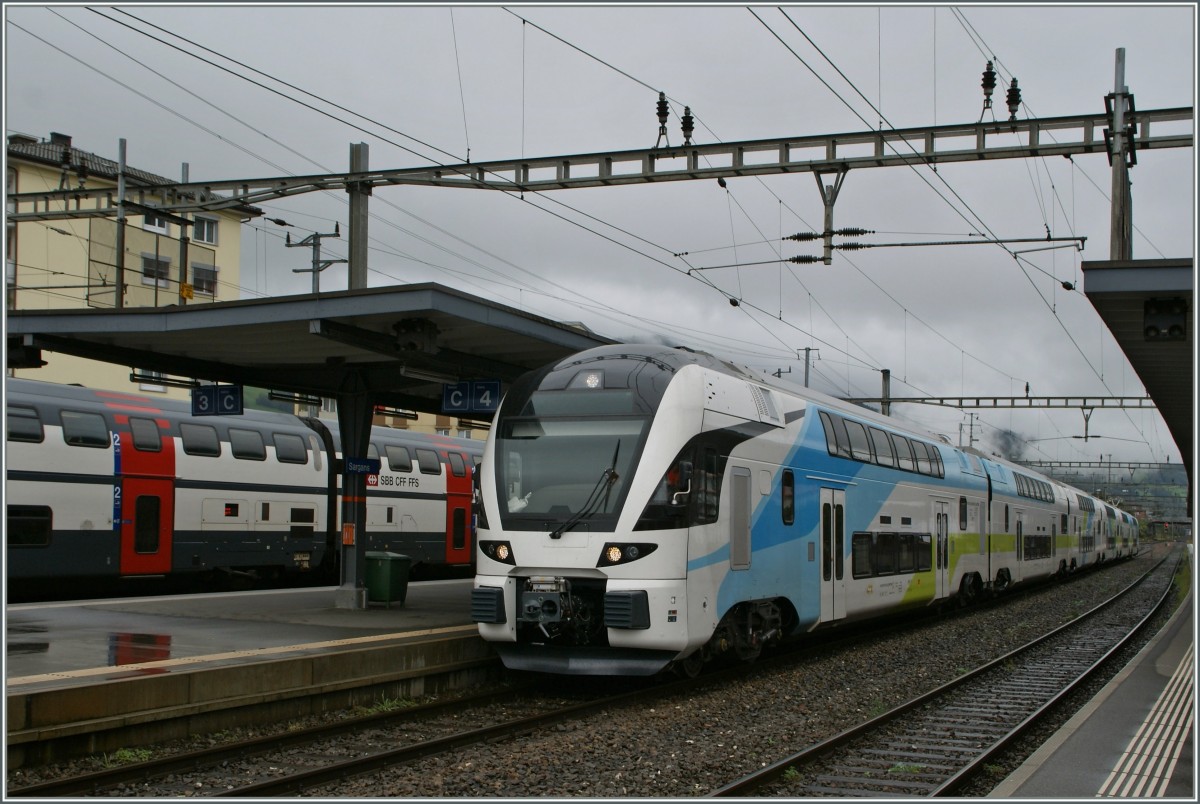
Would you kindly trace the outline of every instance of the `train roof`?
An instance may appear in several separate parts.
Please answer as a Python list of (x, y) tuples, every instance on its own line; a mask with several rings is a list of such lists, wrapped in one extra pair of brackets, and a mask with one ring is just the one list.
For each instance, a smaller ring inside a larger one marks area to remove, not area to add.
[(1046, 481), (1061, 488), (1108, 504), (1085, 491), (999, 456), (989, 455), (971, 447), (956, 447), (944, 436), (908, 422), (901, 421), (810, 388), (799, 386), (768, 376), (708, 353), (680, 346), (671, 346), (660, 344), (628, 343), (600, 346), (574, 355), (553, 365), (555, 370), (604, 359), (642, 359), (672, 373), (690, 365), (696, 365), (766, 387), (783, 394), (808, 401), (837, 412), (912, 436), (919, 436), (1015, 472)]

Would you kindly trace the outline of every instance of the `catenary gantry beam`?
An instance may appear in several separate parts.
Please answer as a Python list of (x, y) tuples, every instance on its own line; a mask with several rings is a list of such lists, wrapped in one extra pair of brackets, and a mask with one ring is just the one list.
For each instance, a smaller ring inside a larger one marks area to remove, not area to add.
[[(163, 212), (181, 214), (245, 206), (316, 191), (401, 185), (417, 185), (519, 192), (806, 172), (821, 173), (871, 167), (906, 166), (1108, 152), (1109, 115), (1101, 113), (1038, 119), (803, 136), (637, 150), (348, 173), (139, 186), (127, 187), (127, 200), (155, 207)], [(113, 188), (9, 194), (10, 222), (117, 215), (117, 200)], [(1193, 122), (1193, 107), (1136, 111), (1132, 150), (1193, 147), (1194, 132), (1189, 130), (1156, 131), (1160, 125), (1186, 130)]]

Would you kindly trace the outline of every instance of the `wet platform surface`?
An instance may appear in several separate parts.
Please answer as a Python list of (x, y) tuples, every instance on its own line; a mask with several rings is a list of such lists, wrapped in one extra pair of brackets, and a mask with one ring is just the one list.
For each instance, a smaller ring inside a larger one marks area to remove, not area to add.
[(297, 652), (331, 650), (433, 634), (470, 635), (477, 631), (470, 617), (470, 579), (411, 582), (403, 604), (372, 604), (364, 610), (336, 607), (337, 587), (273, 590), (9, 605), (5, 609), (6, 646), (4, 672), (8, 694), (121, 677), (122, 672), (177, 669), (262, 660)]

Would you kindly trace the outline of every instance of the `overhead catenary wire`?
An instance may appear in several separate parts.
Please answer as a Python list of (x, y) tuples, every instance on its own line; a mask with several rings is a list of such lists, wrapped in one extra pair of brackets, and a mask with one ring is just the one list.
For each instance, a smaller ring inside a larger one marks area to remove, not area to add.
[[(1097, 370), (1056, 311), (1054, 305), (1047, 300), (1042, 292), (1038, 289), (1022, 263), (1033, 265), (1018, 254), (1013, 253), (1012, 250), (1005, 248), (1014, 259), (1019, 268), (1033, 287), (1038, 296), (1046, 306), (1064, 333), (1088, 366), (1104, 385), (1102, 374)], [(824, 79), (820, 77), (812, 67), (797, 53), (773, 30), (768, 26), (764, 20), (755, 13), (753, 9), (748, 9), (753, 16), (782, 44), (823, 84), (851, 110), (865, 125), (869, 125), (853, 108), (850, 104), (845, 101)], [(778, 10), (792, 25), (812, 46), (838, 73), (871, 108), (878, 112), (873, 105), (841, 71), (808, 36), (782, 8)], [(986, 224), (949, 184), (944, 177), (935, 172), (939, 179), (947, 188), (964, 206), (986, 231), (995, 238), (995, 236), (987, 226)], [(946, 200), (930, 183), (920, 172), (915, 165), (909, 165), (910, 169), (941, 197)], [(962, 212), (955, 205), (950, 205), (955, 211), (966, 219)], [(895, 129), (880, 112), (880, 117), (888, 124), (889, 128)], [(1127, 419), (1136, 427), (1136, 425), (1132, 420), (1126, 412)], [(912, 145), (907, 143), (916, 155), (916, 152)]]

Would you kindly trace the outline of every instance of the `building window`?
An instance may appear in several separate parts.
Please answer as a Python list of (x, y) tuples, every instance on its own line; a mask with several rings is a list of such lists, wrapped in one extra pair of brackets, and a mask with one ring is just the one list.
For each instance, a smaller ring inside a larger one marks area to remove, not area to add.
[(158, 287), (167, 287), (169, 283), (170, 260), (153, 255), (142, 254), (142, 284), (152, 285), (157, 283)]
[(169, 222), (164, 218), (151, 214), (144, 215), (143, 229), (169, 235)]
[(458, 437), (464, 439), (472, 439), (472, 429), (468, 428), (460, 428), (458, 431)]
[(218, 222), (216, 219), (196, 216), (193, 223), (193, 241), (214, 245), (218, 245)]
[(216, 296), (217, 270), (216, 266), (197, 263), (192, 263), (192, 282), (195, 292)]

